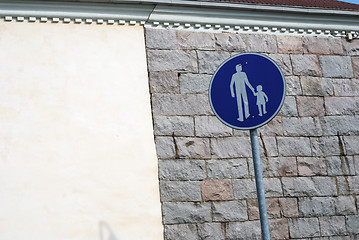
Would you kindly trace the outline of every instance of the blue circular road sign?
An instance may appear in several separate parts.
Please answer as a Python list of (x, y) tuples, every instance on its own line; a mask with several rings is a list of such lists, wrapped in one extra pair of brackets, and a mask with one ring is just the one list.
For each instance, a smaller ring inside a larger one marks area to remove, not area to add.
[(247, 53), (234, 56), (226, 60), (216, 71), (211, 81), (209, 91), (210, 104), (217, 117), (225, 124), (233, 128), (244, 130), (254, 129), (264, 125), (274, 118), (279, 111), (284, 101), (286, 89), (285, 79), (280, 69), (275, 62), (268, 57), (260, 54), (252, 53)]

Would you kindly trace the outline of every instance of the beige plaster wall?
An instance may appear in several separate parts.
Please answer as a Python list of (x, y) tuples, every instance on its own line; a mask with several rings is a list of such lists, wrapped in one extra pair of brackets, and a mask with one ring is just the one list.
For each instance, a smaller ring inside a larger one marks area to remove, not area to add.
[(162, 239), (162, 230), (157, 171), (157, 164), (153, 136), (143, 31), (143, 27), (134, 27), (101, 25), (0, 22), (0, 239), (5, 240), (30, 239), (73, 240), (119, 240)]

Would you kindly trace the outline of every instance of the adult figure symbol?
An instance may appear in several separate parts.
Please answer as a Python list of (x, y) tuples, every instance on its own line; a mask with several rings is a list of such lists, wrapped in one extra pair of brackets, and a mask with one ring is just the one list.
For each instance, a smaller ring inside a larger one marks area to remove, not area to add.
[[(238, 110), (238, 116), (237, 120), (239, 121), (243, 121), (249, 117), (249, 115), (250, 117), (248, 100), (246, 87), (250, 88), (251, 92), (252, 90), (253, 95), (255, 95), (255, 93), (254, 89), (250, 83), (249, 82), (247, 76), (245, 72), (242, 72), (242, 65), (240, 64), (236, 65), (236, 67), (237, 72), (232, 75), (232, 78), (230, 84), (230, 89), (232, 98), (236, 97)], [(244, 113), (243, 110), (243, 105), (244, 107)]]

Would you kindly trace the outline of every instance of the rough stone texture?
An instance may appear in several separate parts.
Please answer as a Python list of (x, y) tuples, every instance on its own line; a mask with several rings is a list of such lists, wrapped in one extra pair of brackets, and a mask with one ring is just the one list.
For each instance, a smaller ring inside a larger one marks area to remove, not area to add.
[(321, 76), (321, 69), (320, 69), (318, 57), (315, 55), (291, 55), (292, 64), (293, 68), (293, 73), (294, 75), (315, 76)]
[(354, 77), (359, 78), (359, 57), (352, 57), (352, 63), (354, 75)]
[(347, 216), (346, 218), (347, 226), (347, 230), (349, 234), (359, 234), (359, 215), (354, 215), (356, 216)]
[(192, 117), (174, 116), (154, 116), (154, 131), (155, 135), (159, 136), (163, 135), (172, 136), (170, 135), (181, 136), (193, 136), (194, 134), (194, 122)]
[(180, 85), (180, 89), (181, 93), (207, 93), (210, 82), (212, 75), (204, 74), (181, 74), (179, 77)]
[(289, 76), (285, 78), (286, 80), (286, 95), (302, 95), (302, 91), (300, 83), (299, 77), (295, 76)]
[(244, 51), (246, 50), (246, 46), (247, 38), (246, 36), (242, 34), (228, 33), (224, 33), (220, 34), (215, 34), (215, 47), (217, 50), (236, 51)]
[(323, 130), (324, 135), (339, 135), (337, 134), (344, 135), (358, 135), (359, 133), (359, 127), (358, 129), (359, 121), (359, 117), (357, 116), (323, 116), (325, 117), (321, 117), (321, 119)]
[(319, 222), (317, 218), (298, 218), (296, 219), (290, 219), (288, 220), (290, 235), (290, 237), (295, 238), (311, 237), (315, 237), (320, 236)]
[(168, 94), (154, 94), (152, 97), (153, 109), (153, 113), (160, 115), (175, 115), (179, 116), (190, 115), (198, 115), (202, 114), (207, 115), (213, 114), (212, 113), (209, 103), (208, 96), (203, 94), (178, 94), (174, 95)]
[(321, 233), (322, 236), (345, 235), (346, 233), (345, 221), (345, 217), (343, 216), (329, 216), (327, 217), (320, 217), (319, 219), (320, 223)]
[(298, 203), (297, 198), (280, 198), (279, 200), (281, 211), (282, 216), (285, 217), (290, 218), (297, 217), (299, 216), (298, 207)]
[(283, 196), (283, 193), (281, 185), (280, 179), (276, 178), (264, 178), (263, 181), (265, 192), (266, 197), (279, 197)]
[(297, 96), (297, 102), (298, 112), (299, 116), (304, 117), (308, 117), (313, 116), (311, 117), (321, 116), (325, 116), (324, 101), (323, 97), (300, 96)]
[(359, 194), (359, 176), (351, 176), (347, 178), (348, 183), (350, 192), (352, 194)]
[(158, 29), (146, 28), (145, 33), (146, 46), (147, 48), (160, 49), (177, 49), (176, 33), (175, 31)]
[(212, 206), (213, 216), (213, 221), (218, 222), (239, 221), (243, 221), (248, 220), (247, 207), (246, 201), (241, 200), (243, 201), (232, 201), (214, 202)]
[(348, 180), (348, 177), (347, 176), (343, 177), (345, 176), (339, 176), (335, 178), (337, 179), (337, 181), (338, 191), (339, 195), (349, 195), (350, 193), (350, 188)]
[(220, 223), (204, 223), (198, 225), (198, 229), (199, 239), (202, 240), (223, 240), (225, 239), (224, 232)]
[(339, 215), (352, 215), (357, 213), (355, 202), (355, 198), (352, 196), (339, 196), (336, 201), (336, 214)]
[(260, 150), (262, 155), (266, 157), (273, 157), (278, 156), (278, 151), (276, 139), (275, 137), (261, 137), (260, 144)]
[(359, 143), (358, 145), (359, 140), (359, 136), (345, 136), (344, 139), (344, 141), (346, 152), (348, 155), (359, 154)]
[(252, 198), (256, 198), (256, 188), (255, 181), (251, 179), (239, 179), (237, 180), (233, 180), (233, 185), (234, 195), (236, 199), (243, 199)]
[(210, 158), (209, 138), (197, 138), (177, 137), (179, 138), (175, 138), (176, 145), (178, 150), (178, 157), (181, 158)]
[[(279, 136), (283, 135), (282, 121), (282, 117), (277, 115), (277, 116), (270, 121), (270, 122), (258, 129), (259, 134), (263, 134), (265, 136)], [(249, 131), (244, 131), (247, 132)], [(244, 132), (243, 130), (242, 132)]]
[(250, 142), (248, 138), (236, 137), (228, 137), (226, 138), (220, 138), (212, 139), (211, 144), (212, 153), (213, 157), (218, 158), (231, 158), (246, 157), (250, 157), (252, 153), (251, 154)]
[(178, 74), (174, 72), (151, 72), (149, 75), (150, 85), (150, 89), (152, 93), (179, 93), (179, 87)]
[(301, 76), (300, 79), (303, 92), (303, 95), (312, 96), (330, 96), (334, 93), (332, 81), (330, 79), (326, 78), (322, 78), (306, 76)]
[(249, 35), (248, 36), (248, 51), (251, 52), (270, 53), (276, 53), (277, 51), (277, 46), (276, 37), (272, 35), (265, 35), (263, 34), (259, 35), (251, 34)]
[(279, 113), (279, 115), (284, 116), (298, 116), (297, 108), (296, 104), (296, 100), (294, 96), (286, 96), (283, 104), (281, 109)]
[(288, 220), (286, 219), (272, 219), (270, 220), (269, 221), (269, 226), (271, 239), (288, 239), (289, 237), (288, 224)]
[(334, 89), (334, 95), (337, 96), (353, 96), (351, 97), (359, 96), (359, 79), (333, 79), (332, 82)]
[(353, 40), (349, 42), (343, 39), (342, 41), (343, 43), (345, 54), (351, 56), (359, 56), (359, 40), (357, 39)]
[(357, 97), (325, 97), (325, 103), (326, 115), (354, 115), (359, 113), (359, 98)]
[(174, 158), (175, 156), (175, 150), (174, 141), (172, 137), (156, 137), (155, 140), (157, 156), (160, 158)]
[(297, 197), (304, 196), (336, 196), (337, 192), (336, 183), (334, 178), (326, 177), (301, 177), (295, 178), (284, 177), (282, 180), (284, 195), (287, 196)]
[(248, 221), (244, 222), (229, 222), (227, 232), (227, 239), (230, 240), (249, 240), (247, 239), (256, 240), (260, 240), (261, 238), (260, 222), (258, 221)]
[(186, 181), (182, 182), (178, 181), (161, 181), (160, 184), (161, 201), (201, 201), (201, 194), (200, 183), (197, 181)]
[(316, 137), (311, 138), (311, 140), (313, 156), (321, 156), (342, 155), (344, 150), (345, 149), (341, 149), (342, 145), (341, 147), (340, 138), (337, 136), (325, 136), (327, 137), (322, 137), (314, 138)]
[(299, 176), (311, 176), (326, 175), (327, 173), (326, 167), (326, 163), (324, 158), (308, 157), (299, 157), (297, 158), (298, 166), (298, 172)]
[(232, 129), (228, 127), (218, 120), (218, 118), (214, 116), (196, 116), (195, 119), (195, 126), (196, 136), (203, 137), (218, 137), (231, 136), (232, 134)]
[(306, 117), (302, 117), (300, 118), (282, 118), (283, 130), (285, 136), (320, 136), (322, 135), (322, 131), (319, 118)]
[(148, 67), (149, 71), (169, 71), (190, 72), (198, 72), (198, 69), (196, 53), (195, 51), (169, 50), (148, 50), (147, 53), (148, 63)]
[(180, 224), (178, 225), (166, 225), (165, 228), (165, 239), (170, 240), (198, 240), (197, 229), (196, 225), (194, 224)]
[(210, 203), (203, 203), (181, 202), (164, 202), (162, 204), (163, 220), (165, 224), (191, 223), (194, 223), (201, 222), (199, 223), (208, 222), (211, 220), (211, 213), (210, 211), (211, 207)]
[(217, 69), (226, 59), (230, 57), (230, 55), (228, 52), (220, 51), (198, 51), (198, 59), (199, 69), (199, 73), (202, 73), (213, 74)]
[(336, 54), (343, 55), (344, 53), (342, 43), (340, 38), (326, 37), (325, 38), (319, 37), (304, 37), (303, 40), (304, 53), (321, 54)]
[(290, 36), (277, 36), (278, 52), (281, 53), (295, 53), (304, 53), (303, 44), (303, 39), (302, 37)]
[(179, 47), (183, 49), (192, 49), (209, 50), (213, 50), (214, 48), (214, 37), (213, 33), (203, 32), (180, 31), (177, 31), (177, 38)]
[(354, 156), (354, 160), (355, 170), (356, 175), (359, 175), (359, 156)]
[(278, 137), (277, 140), (278, 144), (279, 154), (283, 156), (311, 156), (311, 151), (310, 140), (309, 138), (301, 137)]
[(276, 62), (282, 72), (285, 76), (292, 75), (293, 70), (292, 69), (291, 61), (289, 55), (283, 54), (270, 54), (269, 57)]
[(219, 179), (215, 180), (205, 180), (200, 183), (201, 184), (201, 188), (202, 196), (203, 201), (218, 200), (232, 200), (234, 199), (232, 182), (230, 179)]
[(294, 157), (279, 157), (277, 158), (270, 158), (268, 159), (269, 167), (269, 176), (294, 176), (298, 175), (296, 158)]
[[(268, 159), (267, 157), (261, 157), (261, 164), (263, 175), (264, 177), (268, 177), (270, 176), (269, 172), (269, 168)], [(248, 165), (250, 177), (255, 177), (254, 168), (254, 166), (253, 159), (248, 159)]]
[(227, 160), (211, 160), (207, 161), (207, 172), (208, 178), (215, 179), (223, 179), (244, 178), (248, 177), (248, 168), (246, 159), (229, 159)]
[[(266, 200), (266, 204), (267, 208), (268, 218), (279, 218), (281, 215), (281, 211), (280, 207), (279, 200), (278, 198), (267, 198)], [(249, 220), (256, 220), (260, 219), (258, 205), (258, 200), (256, 199), (249, 199), (247, 200), (248, 204), (248, 216)]]
[(205, 178), (206, 177), (205, 168), (205, 162), (200, 160), (160, 160), (159, 163), (159, 178), (162, 180), (201, 180)]
[(331, 216), (335, 215), (335, 199), (332, 197), (315, 197), (313, 198), (301, 198), (298, 200), (299, 216), (302, 217), (314, 217), (327, 216)]
[(327, 157), (326, 160), (327, 160), (328, 174), (330, 176), (349, 175), (355, 175), (355, 171), (354, 160), (352, 156), (334, 156), (332, 157)]
[(324, 77), (341, 78), (349, 78), (353, 77), (353, 71), (351, 62), (351, 58), (348, 56), (319, 56), (320, 63), (322, 68), (323, 74)]

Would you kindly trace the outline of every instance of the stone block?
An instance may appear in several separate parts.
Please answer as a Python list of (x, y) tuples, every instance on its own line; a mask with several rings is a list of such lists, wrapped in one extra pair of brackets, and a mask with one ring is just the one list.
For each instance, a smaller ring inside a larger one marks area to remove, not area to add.
[(211, 154), (210, 153), (210, 143), (208, 138), (197, 138), (181, 137), (177, 137), (176, 136), (175, 141), (177, 148), (177, 156), (180, 158), (210, 158)]
[(284, 102), (279, 113), (280, 116), (287, 116), (285, 117), (294, 116), (298, 116), (296, 100), (294, 96), (286, 96), (284, 100)]
[(281, 212), (282, 216), (288, 218), (298, 217), (299, 216), (298, 207), (298, 203), (297, 198), (280, 198), (279, 201)]
[(327, 216), (331, 216), (335, 215), (335, 199), (332, 197), (314, 197), (312, 198), (299, 198), (298, 202), (299, 214), (300, 217), (316, 217)]
[(346, 153), (349, 155), (359, 154), (359, 136), (344, 136), (344, 142)]
[(180, 89), (179, 87), (178, 74), (174, 72), (150, 72), (149, 76), (150, 88), (151, 93), (179, 93)]
[(352, 64), (354, 75), (354, 77), (359, 78), (359, 57), (352, 57)]
[(225, 138), (219, 138), (211, 139), (211, 144), (212, 154), (214, 158), (231, 158), (250, 157), (252, 153), (251, 152), (250, 142), (248, 138), (240, 137), (227, 137)]
[(194, 136), (194, 122), (192, 117), (176, 116), (154, 116), (154, 132), (157, 136), (162, 135), (173, 136), (171, 135), (178, 136)]
[(326, 115), (355, 115), (359, 113), (359, 97), (325, 97), (325, 103)]
[(269, 227), (271, 239), (289, 239), (288, 222), (288, 220), (283, 218), (281, 219), (270, 219), (269, 222)]
[(251, 52), (270, 53), (276, 53), (277, 51), (277, 43), (276, 38), (274, 35), (262, 34), (251, 34), (249, 35), (248, 36), (248, 51)]
[(197, 228), (195, 224), (178, 224), (174, 225), (165, 225), (165, 232), (164, 232), (166, 240), (198, 240)]
[(354, 76), (351, 62), (351, 58), (348, 56), (319, 56), (320, 63), (322, 68), (323, 75), (324, 77), (339, 78), (351, 78)]
[(355, 97), (359, 96), (359, 79), (333, 79), (332, 82), (334, 90), (334, 95), (336, 96), (340, 96)]
[(243, 222), (230, 222), (228, 223), (227, 234), (227, 240), (247, 240), (249, 239), (254, 240), (258, 240), (262, 239), (261, 237), (261, 233), (260, 222), (258, 221), (247, 221)]
[(316, 55), (291, 55), (292, 65), (293, 69), (293, 73), (294, 75), (305, 76), (305, 75), (310, 76), (321, 76), (321, 69), (319, 63), (319, 61)]
[(194, 115), (211, 115), (213, 114), (209, 104), (208, 96), (204, 94), (153, 94), (152, 98), (153, 114), (156, 115), (175, 115), (179, 116)]
[[(282, 117), (278, 115), (265, 125), (259, 128), (258, 130), (259, 134), (261, 134), (264, 136), (281, 136), (283, 135), (282, 122)], [(240, 131), (243, 132), (248, 133), (248, 131)]]
[(248, 220), (247, 207), (246, 201), (242, 200), (243, 201), (229, 201), (215, 202), (212, 204), (213, 220), (214, 222), (218, 222), (239, 221), (243, 221)]
[(175, 148), (174, 141), (172, 137), (160, 137), (158, 135), (155, 139), (155, 141), (157, 156), (159, 158), (164, 158), (166, 159), (171, 158), (175, 158)]
[(202, 196), (203, 201), (227, 200), (232, 200), (234, 199), (232, 182), (230, 179), (218, 179), (214, 180), (205, 180), (200, 183), (201, 184), (201, 188)]
[(355, 201), (355, 198), (352, 196), (339, 196), (336, 200), (336, 204), (335, 202), (336, 208), (336, 214), (339, 215), (353, 215), (357, 213)]
[(311, 138), (311, 144), (312, 148), (313, 156), (325, 156), (323, 157), (330, 156), (336, 156), (344, 154), (344, 150), (342, 148), (341, 138), (337, 136), (324, 136), (326, 137), (322, 137), (314, 138), (316, 137)]
[(327, 162), (328, 174), (330, 176), (351, 175), (355, 175), (355, 169), (353, 156), (331, 156), (333, 157), (328, 157), (326, 158)]
[(213, 36), (215, 36), (215, 48), (216, 50), (235, 51), (245, 51), (247, 48), (247, 39), (246, 35), (234, 33), (217, 33)]
[(209, 32), (201, 32), (181, 31), (177, 31), (177, 38), (178, 44), (181, 49), (193, 49), (198, 50), (196, 49), (203, 50), (214, 50), (215, 43), (214, 34)]
[(283, 132), (285, 136), (320, 136), (322, 135), (322, 131), (319, 118), (311, 117), (305, 117), (297, 118), (293, 117), (291, 118), (287, 118), (283, 117), (282, 120), (283, 128)]
[(283, 193), (281, 184), (280, 179), (276, 178), (264, 178), (263, 181), (265, 192), (266, 197), (279, 197), (283, 196)]
[(330, 96), (334, 94), (332, 80), (327, 78), (322, 78), (306, 76), (305, 76), (300, 77), (300, 78), (303, 94), (303, 95), (310, 96)]
[(284, 194), (285, 196), (296, 197), (306, 196), (310, 197), (323, 196), (337, 196), (337, 191), (335, 178), (329, 177), (297, 177), (299, 178), (282, 177), (282, 182)]
[(299, 77), (295, 76), (288, 76), (284, 79), (286, 79), (286, 94), (287, 96), (294, 95), (302, 95), (302, 91), (300, 83)]
[(315, 237), (321, 236), (320, 235), (319, 222), (317, 218), (297, 218), (295, 219), (290, 219), (288, 220), (290, 235), (291, 238)]
[(289, 55), (285, 54), (270, 54), (269, 56), (278, 66), (281, 70), (283, 75), (288, 76), (288, 75), (292, 75), (293, 72), (292, 67), (291, 61)]
[(195, 119), (195, 128), (196, 136), (203, 137), (218, 137), (231, 136), (232, 134), (232, 128), (228, 127), (218, 120), (218, 118), (214, 116), (196, 116)]
[(230, 55), (228, 52), (218, 51), (198, 51), (198, 57), (199, 73), (214, 74), (214, 73), (217, 69), (226, 59), (230, 57)]
[(280, 157), (276, 158), (270, 158), (268, 159), (269, 167), (269, 176), (274, 176), (278, 177), (287, 176), (296, 176), (298, 175), (296, 158), (294, 157)]
[(339, 177), (335, 177), (337, 178), (337, 182), (338, 190), (339, 195), (349, 195), (350, 193), (350, 189), (349, 185), (348, 178), (347, 176), (343, 177), (345, 176), (337, 176)]
[(181, 93), (208, 93), (208, 90), (212, 75), (204, 74), (193, 74), (187, 73), (189, 74), (180, 74), (179, 78), (180, 82), (180, 89)]
[(206, 177), (205, 168), (205, 162), (201, 160), (160, 160), (159, 163), (159, 179), (164, 180), (202, 180)]
[(324, 98), (322, 97), (302, 96), (297, 96), (297, 104), (299, 116), (304, 117), (309, 117), (324, 116), (325, 114), (324, 102)]
[(273, 157), (278, 156), (278, 151), (276, 139), (275, 137), (261, 137), (260, 145), (260, 151), (262, 156), (269, 157)]
[(160, 184), (161, 201), (163, 202), (176, 201), (201, 201), (201, 190), (199, 181), (161, 181)]
[(189, 50), (147, 50), (148, 68), (149, 72), (160, 71), (169, 71), (188, 72), (198, 73), (197, 55), (195, 51)]
[(211, 160), (207, 161), (207, 172), (208, 178), (213, 179), (223, 179), (244, 178), (248, 177), (248, 171), (247, 160), (245, 159), (230, 159), (226, 160)]
[(321, 231), (321, 235), (324, 236), (329, 236), (344, 235), (347, 233), (345, 223), (345, 217), (343, 216), (324, 216), (326, 217), (321, 217), (319, 218)]
[(355, 170), (356, 175), (359, 175), (359, 156), (354, 156), (354, 160)]
[(233, 180), (233, 187), (235, 199), (242, 199), (255, 198), (257, 197), (256, 192), (256, 187), (254, 179), (236, 179), (238, 180)]
[(349, 42), (344, 39), (342, 39), (342, 41), (344, 48), (345, 55), (354, 56), (359, 56), (359, 40), (357, 39), (353, 40)]
[(292, 36), (283, 36), (279, 35), (277, 36), (278, 52), (280, 53), (284, 53), (289, 54), (289, 53), (293, 54), (298, 53), (296, 54), (303, 53), (304, 53), (303, 44), (303, 39), (302, 37)]
[(278, 147), (280, 156), (311, 156), (312, 154), (311, 148), (310, 139), (305, 137), (277, 137)]
[(162, 29), (145, 28), (145, 34), (146, 46), (147, 48), (156, 49), (176, 49), (177, 45), (176, 32), (172, 30)]
[(316, 157), (299, 157), (297, 158), (298, 168), (298, 172), (299, 176), (310, 176), (327, 175), (327, 171), (325, 159), (324, 158)]
[(199, 239), (204, 240), (225, 240), (224, 232), (221, 223), (205, 223), (201, 224), (198, 224), (198, 229)]
[[(268, 166), (269, 168), (269, 166), (268, 162), (267, 164), (268, 158), (264, 157), (261, 157), (261, 164), (262, 172), (264, 177), (268, 177), (270, 176)], [(249, 158), (251, 159), (248, 159), (248, 165), (250, 177), (255, 177), (254, 169), (253, 158)]]
[(358, 135), (359, 133), (359, 127), (358, 129), (359, 121), (359, 117), (357, 116), (323, 116), (325, 117), (321, 117), (322, 126), (324, 135), (330, 136), (331, 135)]
[(359, 234), (359, 215), (355, 215), (353, 216), (346, 216), (347, 230), (349, 235), (350, 234)]
[(328, 37), (314, 37), (308, 36), (303, 38), (303, 43), (304, 51), (305, 53), (316, 54), (336, 54), (343, 55), (344, 53), (342, 42), (340, 38)]
[(359, 176), (349, 176), (348, 178), (347, 176), (348, 186), (349, 184), (349, 189), (351, 194), (359, 194)]
[(192, 223), (196, 223), (211, 222), (211, 207), (210, 203), (203, 203), (181, 202), (163, 202), (162, 205), (163, 220), (164, 224), (171, 224)]
[[(268, 218), (279, 218), (281, 215), (281, 211), (278, 198), (267, 198), (266, 201), (266, 203)], [(247, 200), (248, 204), (248, 216), (249, 220), (256, 220), (260, 219), (258, 205), (258, 200), (256, 199), (249, 199)]]

